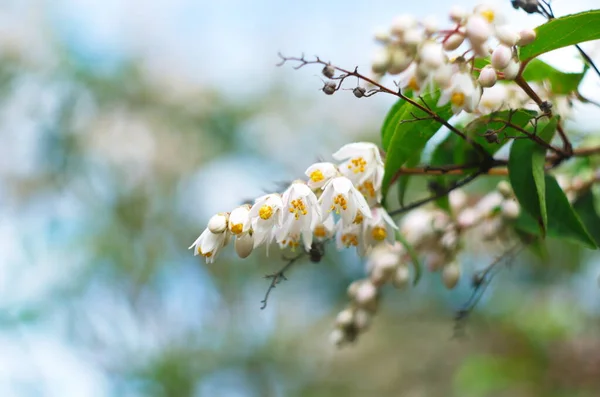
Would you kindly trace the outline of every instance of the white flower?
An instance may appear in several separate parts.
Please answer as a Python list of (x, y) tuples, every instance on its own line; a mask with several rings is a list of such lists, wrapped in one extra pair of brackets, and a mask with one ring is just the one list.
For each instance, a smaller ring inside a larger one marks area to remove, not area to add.
[(450, 102), (451, 104), (453, 113), (456, 114), (463, 110), (470, 112), (476, 109), (477, 106), (481, 97), (481, 92), (480, 87), (477, 86), (470, 75), (466, 73), (458, 73), (453, 76), (450, 87), (444, 90), (441, 95), (437, 107), (442, 106)]
[(308, 186), (314, 190), (322, 187), (332, 178), (338, 174), (337, 168), (334, 164), (327, 162), (319, 162), (321, 163), (316, 163), (307, 168), (305, 175), (309, 178), (308, 182)]
[(508, 25), (504, 25), (496, 27), (496, 36), (501, 43), (509, 47), (514, 46), (519, 41), (520, 37), (516, 30), (512, 26)]
[(478, 46), (482, 44), (487, 41), (490, 36), (492, 32), (491, 26), (487, 19), (479, 15), (472, 15), (465, 26), (466, 30), (465, 34), (473, 46)]
[(359, 213), (364, 217), (371, 218), (371, 212), (367, 203), (363, 196), (354, 186), (351, 180), (345, 177), (341, 176), (332, 179), (324, 188), (324, 191), (320, 198), (322, 214), (334, 210), (341, 216), (341, 220), (344, 226), (350, 225), (355, 219)]
[(399, 36), (403, 36), (404, 32), (415, 27), (417, 23), (416, 19), (410, 15), (403, 14), (397, 16), (393, 19), (391, 29), (392, 33)]
[(269, 244), (272, 240), (274, 236), (273, 231), (275, 227), (281, 227), (283, 220), (283, 200), (279, 194), (267, 194), (256, 199), (255, 203), (249, 211), (248, 218), (253, 230), (254, 244), (254, 248), (264, 243)]
[(208, 223), (208, 228), (211, 232), (216, 234), (224, 232), (228, 228), (229, 213), (220, 213), (213, 215), (210, 219)]
[(322, 222), (318, 223), (313, 230), (313, 234), (316, 239), (320, 241), (326, 240), (330, 238), (334, 234), (335, 228), (335, 223), (333, 213), (330, 212), (325, 218)]
[(386, 241), (390, 244), (394, 244), (395, 240), (394, 231), (398, 229), (398, 228), (393, 220), (385, 210), (383, 207), (376, 207), (371, 210), (372, 217), (363, 222), (364, 234), (367, 247), (371, 247), (381, 242)]
[(482, 95), (478, 108), (480, 112), (485, 114), (500, 110), (506, 102), (508, 94), (505, 85), (501, 84), (497, 84), (485, 90)]
[(307, 250), (311, 248), (313, 237), (313, 231), (321, 218), (321, 212), (315, 195), (311, 189), (302, 181), (295, 181), (283, 194), (282, 199), (285, 210), (283, 218), (283, 223), (277, 234), (277, 241), (282, 245), (287, 245), (293, 248), (299, 245), (300, 235)]
[(200, 255), (204, 257), (207, 263), (213, 263), (220, 251), (227, 243), (229, 239), (229, 233), (225, 232), (216, 234), (211, 232), (207, 227), (188, 249), (194, 249), (194, 255)]
[(445, 56), (442, 47), (442, 45), (432, 41), (429, 41), (421, 46), (419, 53), (420, 61), (432, 70), (435, 70), (444, 64), (445, 60)]
[(383, 162), (378, 148), (375, 144), (366, 142), (357, 142), (345, 145), (333, 154), (333, 158), (338, 161), (346, 160), (340, 166), (340, 171), (355, 183), (360, 184), (372, 177), (378, 172), (378, 166), (383, 166)]
[(344, 227), (342, 222), (338, 222), (336, 226), (337, 231), (336, 236), (336, 246), (338, 250), (345, 248), (349, 248), (353, 246), (362, 251), (363, 247), (362, 241), (363, 241), (362, 229), (360, 224), (356, 224), (354, 223), (348, 226)]
[(389, 52), (390, 62), (387, 71), (393, 75), (398, 74), (404, 71), (412, 64), (413, 58), (409, 53), (402, 48), (397, 48), (389, 48)]
[(382, 195), (381, 188), (383, 179), (384, 171), (384, 166), (378, 166), (376, 171), (372, 179), (368, 179), (361, 184), (357, 186), (357, 190), (362, 193), (367, 202), (370, 207), (375, 205), (379, 203), (382, 199)]
[(232, 234), (236, 235), (240, 235), (246, 233), (250, 230), (249, 214), (250, 206), (248, 205), (243, 205), (238, 207), (232, 211), (229, 217), (229, 230)]

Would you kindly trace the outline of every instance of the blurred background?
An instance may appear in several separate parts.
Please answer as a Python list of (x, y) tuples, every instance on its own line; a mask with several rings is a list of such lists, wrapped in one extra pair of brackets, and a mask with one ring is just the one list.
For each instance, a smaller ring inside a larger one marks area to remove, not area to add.
[[(525, 253), (497, 277), (466, 327), (466, 337), (454, 340), (454, 313), (471, 294), (468, 276), (454, 292), (445, 291), (437, 274), (425, 274), (419, 285), (406, 291), (387, 290), (372, 327), (355, 345), (338, 350), (327, 341), (336, 314), (346, 305), (346, 285), (364, 275), (364, 263), (352, 252), (328, 253), (322, 263), (301, 262), (272, 294), (267, 309), (259, 310), (268, 282), (263, 276), (282, 267), (282, 260), (259, 253), (240, 261), (230, 248), (210, 266), (187, 250), (215, 211), (229, 211), (243, 201), (277, 189), (279, 183), (302, 175), (306, 167), (320, 157), (327, 159), (342, 144), (358, 140), (379, 141), (379, 126), (393, 99), (382, 95), (360, 100), (342, 91), (331, 97), (321, 94), (320, 68), (276, 68), (278, 50), (287, 55), (316, 54), (339, 65), (367, 69), (375, 46), (371, 36), (378, 26), (388, 27), (395, 14), (437, 15), (443, 22), (452, 3), (440, 0), (402, 1), (336, 1), (152, 0), (0, 0), (0, 396), (413, 396), (598, 396), (600, 389), (600, 294), (598, 290), (599, 255), (553, 241), (547, 262)], [(494, 253), (473, 247), (462, 258), (467, 270), (490, 264)], [(570, 48), (546, 59), (563, 70), (581, 71), (575, 52)], [(557, 16), (593, 8), (596, 0), (554, 1)], [(578, 132), (597, 132), (598, 112), (575, 111)], [(508, 0), (502, 3), (514, 25), (537, 26), (543, 18), (514, 13)], [(600, 80), (591, 74), (585, 81), (584, 93), (593, 98)], [(594, 43), (583, 46), (598, 60)], [(473, 185), (475, 193), (496, 180)], [(475, 2), (456, 0), (457, 4), (470, 8)], [(425, 184), (414, 183), (417, 196)]]

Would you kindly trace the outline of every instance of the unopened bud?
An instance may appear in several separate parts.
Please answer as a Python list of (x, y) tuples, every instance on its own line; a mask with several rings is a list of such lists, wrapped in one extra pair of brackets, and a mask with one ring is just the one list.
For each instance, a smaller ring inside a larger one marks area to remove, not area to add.
[(352, 299), (354, 299), (361, 283), (360, 281), (354, 281), (348, 286), (347, 291), (348, 296)]
[(417, 22), (416, 22), (415, 18), (409, 15), (399, 15), (393, 19), (391, 29), (392, 33), (398, 36), (402, 37), (406, 31), (415, 27)]
[(404, 43), (408, 46), (412, 47), (416, 47), (425, 39), (424, 34), (421, 29), (408, 29), (404, 34)]
[(207, 226), (210, 231), (215, 234), (219, 234), (223, 232), (227, 229), (228, 222), (228, 218), (229, 214), (227, 213), (219, 213), (212, 216), (209, 221)]
[(355, 87), (353, 90), (353, 94), (358, 98), (362, 98), (365, 94), (366, 93), (366, 89), (362, 87)]
[(338, 313), (337, 317), (336, 318), (336, 326), (343, 328), (349, 326), (353, 323), (354, 319), (354, 313), (352, 309), (347, 308)]
[(419, 54), (421, 62), (427, 66), (432, 69), (436, 69), (440, 67), (444, 62), (444, 55), (443, 51), (442, 46), (437, 43), (432, 42), (428, 42), (422, 46)]
[(518, 203), (514, 200), (510, 199), (506, 200), (502, 203), (501, 211), (503, 216), (508, 219), (515, 219), (519, 216), (520, 212), (520, 207)]
[(445, 287), (449, 289), (453, 289), (457, 284), (459, 280), (461, 274), (460, 267), (456, 262), (451, 262), (444, 267), (442, 275), (442, 279)]
[(379, 48), (375, 53), (372, 60), (371, 67), (373, 72), (378, 74), (382, 74), (386, 72), (391, 60), (391, 52), (384, 48)]
[(459, 33), (452, 33), (448, 38), (444, 40), (443, 45), (444, 50), (448, 51), (452, 51), (458, 48), (463, 43), (465, 36)]
[(498, 183), (496, 188), (501, 195), (505, 198), (509, 198), (513, 196), (513, 191), (511, 186), (509, 182), (505, 180), (503, 180)]
[(326, 95), (330, 95), (334, 94), (337, 88), (337, 84), (336, 83), (332, 81), (329, 81), (325, 83), (322, 89), (322, 90)]
[(487, 41), (491, 34), (491, 28), (489, 23), (482, 17), (478, 15), (472, 15), (469, 19), (466, 25), (466, 35), (470, 41), (474, 45), (479, 45)]
[(408, 268), (405, 264), (399, 265), (396, 269), (393, 279), (393, 285), (397, 288), (402, 289), (406, 287), (409, 283), (410, 281), (410, 272)]
[(390, 61), (388, 71), (391, 74), (398, 74), (402, 72), (408, 68), (412, 61), (412, 57), (410, 57), (406, 51), (400, 48), (395, 48), (391, 50), (390, 57)]
[(375, 32), (374, 36), (375, 40), (379, 42), (384, 44), (388, 43), (390, 39), (390, 35), (388, 30), (384, 28), (378, 28)]
[(367, 311), (363, 309), (357, 309), (355, 313), (354, 314), (354, 324), (356, 328), (360, 331), (365, 331), (369, 326), (371, 322), (372, 314)]
[(337, 347), (341, 347), (346, 341), (346, 337), (345, 332), (341, 329), (336, 328), (330, 333), (329, 338), (330, 343)]
[(449, 204), (452, 211), (455, 214), (462, 210), (466, 206), (467, 202), (467, 196), (463, 189), (455, 189), (448, 194)]
[(422, 24), (426, 34), (431, 35), (437, 32), (438, 30), (438, 22), (436, 17), (431, 15), (426, 17), (422, 20)]
[(322, 70), (322, 73), (325, 77), (330, 78), (334, 77), (335, 73), (335, 71), (334, 67), (330, 65), (326, 65)]
[(520, 63), (512, 59), (511, 60), (509, 64), (506, 68), (502, 70), (504, 77), (504, 79), (509, 80), (513, 80), (518, 76), (520, 69)]
[(436, 84), (437, 84), (442, 88), (447, 88), (450, 86), (454, 70), (451, 64), (445, 64), (438, 68), (435, 72), (433, 77)]
[(530, 29), (525, 29), (519, 32), (519, 40), (517, 41), (517, 45), (520, 46), (525, 46), (532, 43), (536, 38), (536, 33), (534, 30)]
[(449, 15), (451, 21), (458, 23), (462, 22), (463, 19), (466, 18), (467, 14), (466, 10), (461, 7), (457, 6), (453, 6), (450, 10)]
[(488, 65), (482, 69), (478, 78), (478, 82), (482, 87), (487, 88), (494, 86), (497, 80), (497, 77), (495, 69), (489, 65)]
[(501, 43), (509, 47), (516, 45), (520, 38), (519, 35), (512, 26), (508, 25), (504, 25), (496, 28), (496, 36)]
[(236, 238), (234, 242), (234, 247), (236, 252), (241, 259), (245, 258), (249, 256), (253, 250), (254, 246), (254, 237), (249, 233), (247, 234), (241, 235)]
[(491, 63), (494, 68), (498, 70), (504, 69), (504, 68), (508, 67), (512, 58), (512, 52), (510, 48), (506, 46), (502, 45), (498, 45), (494, 50), (491, 57)]
[(360, 283), (356, 292), (355, 299), (356, 304), (361, 307), (368, 308), (373, 308), (376, 303), (377, 293), (377, 288), (369, 280), (365, 280)]

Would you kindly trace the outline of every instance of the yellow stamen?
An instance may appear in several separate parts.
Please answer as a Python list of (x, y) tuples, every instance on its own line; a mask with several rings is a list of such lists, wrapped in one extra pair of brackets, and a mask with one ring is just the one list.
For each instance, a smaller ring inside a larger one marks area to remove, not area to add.
[(263, 220), (267, 220), (271, 217), (273, 213), (273, 209), (272, 207), (267, 205), (263, 205), (259, 210), (259, 215)]
[(335, 196), (333, 200), (333, 204), (331, 210), (336, 209), (336, 213), (339, 213), (340, 207), (343, 211), (347, 210), (347, 203), (346, 199), (343, 195), (339, 194)]
[(230, 229), (232, 233), (237, 235), (238, 234), (242, 233), (243, 229), (243, 224), (239, 223), (237, 224), (231, 225)]
[(362, 185), (359, 185), (358, 190), (367, 198), (369, 197), (374, 198), (376, 194), (373, 183), (369, 181), (365, 181)]
[(357, 246), (358, 244), (358, 236), (354, 234), (343, 234), (341, 238), (342, 243), (347, 247), (353, 246)]
[(417, 80), (415, 76), (413, 76), (409, 81), (409, 82), (407, 86), (414, 91), (419, 91), (420, 87)]
[(361, 213), (359, 212), (358, 211), (353, 222), (355, 224), (360, 224), (362, 223), (364, 219)]
[(319, 182), (325, 179), (321, 171), (319, 170), (315, 170), (310, 174), (310, 178), (312, 182)]
[(382, 241), (387, 237), (387, 233), (384, 227), (378, 226), (377, 226), (373, 228), (371, 233), (374, 240), (378, 241)]
[(485, 10), (480, 13), (482, 17), (486, 19), (489, 23), (491, 23), (493, 22), (495, 18), (495, 14), (494, 11), (490, 10)]
[(297, 198), (299, 199), (292, 200), (290, 204), (289, 212), (294, 214), (294, 217), (297, 221), (300, 217), (300, 215), (307, 215), (308, 212), (302, 198)]
[(322, 225), (320, 225), (315, 227), (314, 232), (315, 237), (323, 238), (327, 236), (327, 232), (326, 228)]
[(359, 157), (351, 159), (347, 167), (352, 170), (355, 174), (365, 172), (365, 168), (367, 164), (367, 163), (362, 157)]
[(450, 100), (452, 104), (459, 107), (463, 106), (465, 101), (465, 97), (464, 93), (460, 92), (457, 92), (453, 93)]

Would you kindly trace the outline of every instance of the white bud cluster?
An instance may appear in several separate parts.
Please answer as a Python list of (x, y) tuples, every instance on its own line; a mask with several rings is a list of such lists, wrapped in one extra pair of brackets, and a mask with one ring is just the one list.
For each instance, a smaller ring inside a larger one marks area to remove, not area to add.
[(191, 246), (196, 254), (204, 257), (211, 264), (233, 236), (235, 251), (241, 259), (249, 256), (256, 247), (276, 242), (282, 249), (287, 247), (293, 250), (302, 245), (305, 251), (310, 251), (313, 241), (323, 241), (336, 238), (338, 249), (356, 247), (360, 256), (367, 253), (374, 247), (383, 243), (393, 244), (395, 240), (394, 231), (398, 227), (380, 204), (383, 173), (383, 163), (378, 147), (373, 143), (359, 142), (345, 145), (332, 156), (339, 163), (322, 162), (311, 165), (306, 171), (307, 179), (294, 181), (282, 194), (272, 193), (257, 198), (253, 205), (243, 205), (228, 213), (220, 213), (211, 217), (206, 228)]
[[(438, 106), (450, 103), (455, 114), (463, 110), (469, 113), (477, 112), (484, 88), (493, 87), (499, 79), (514, 80), (520, 72), (520, 65), (517, 55), (516, 46), (524, 46), (535, 40), (535, 31), (526, 29), (520, 31), (505, 23), (503, 18), (494, 7), (486, 5), (478, 5), (470, 12), (454, 7), (449, 11), (449, 20), (455, 24), (448, 29), (441, 29), (433, 18), (428, 18), (418, 21), (410, 15), (400, 15), (394, 19), (388, 31), (379, 31), (376, 35), (376, 40), (384, 46), (376, 52), (372, 62), (372, 70), (377, 76), (401, 74), (399, 85), (401, 89), (410, 89), (417, 95), (438, 86), (442, 91)], [(491, 64), (480, 70), (474, 67), (475, 58), (490, 58)], [(466, 48), (458, 58), (453, 54), (460, 47)]]

